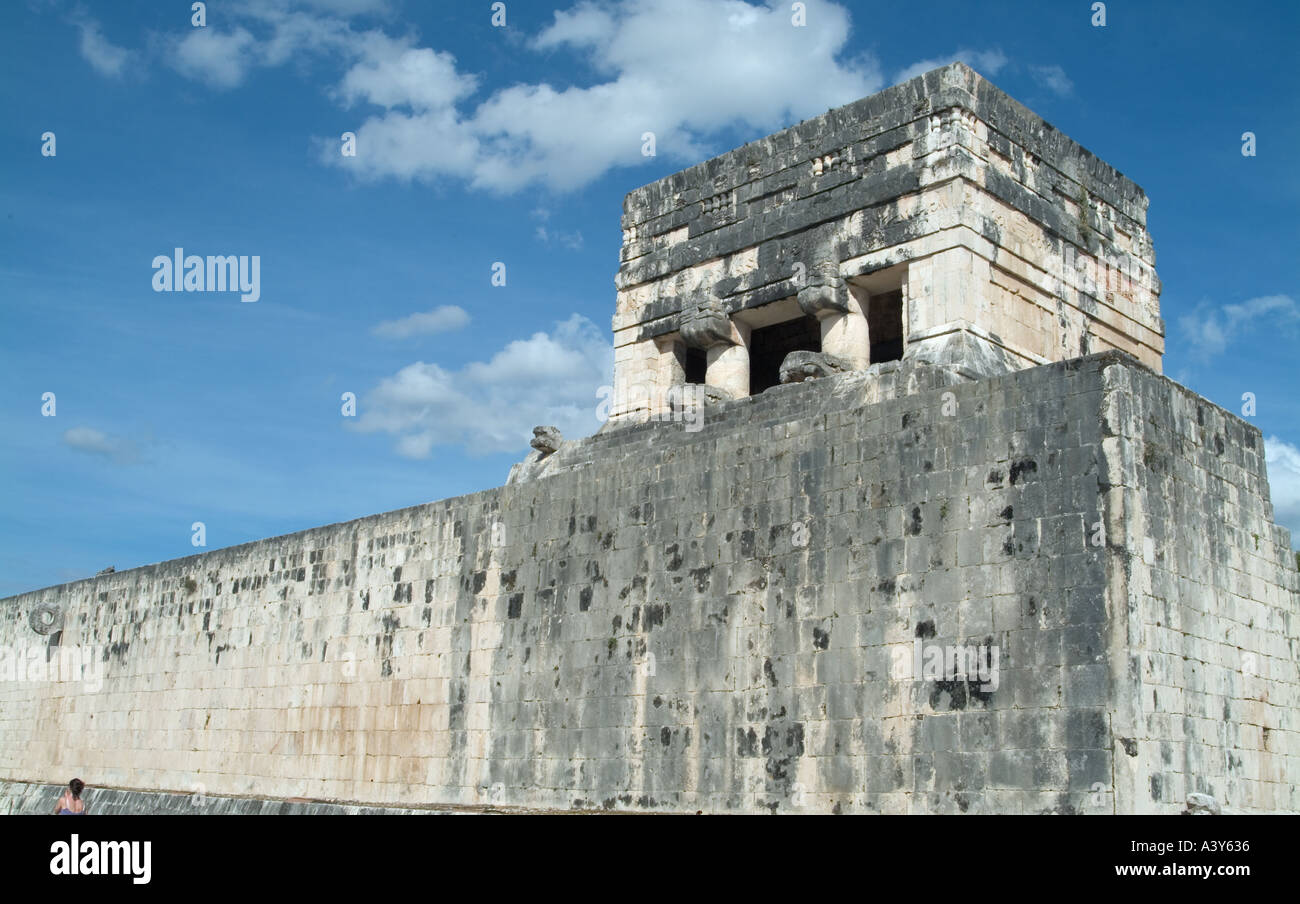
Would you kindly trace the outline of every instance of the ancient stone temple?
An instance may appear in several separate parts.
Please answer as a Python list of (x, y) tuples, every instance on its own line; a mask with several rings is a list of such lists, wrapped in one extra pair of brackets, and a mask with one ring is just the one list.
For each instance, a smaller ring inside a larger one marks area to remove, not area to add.
[(973, 379), (1117, 348), (1158, 372), (1164, 345), (1153, 250), (1146, 228), (1147, 199), (1139, 187), (959, 64), (757, 141), (633, 192), (625, 200), (623, 248), (614, 329), (619, 387), (626, 390), (615, 419), (662, 414), (674, 384), (705, 384), (709, 399), (747, 397), (778, 383), (784, 357), (795, 350), (818, 373), (858, 370), (902, 358), (943, 365)]
[(581, 440), (542, 426), (505, 487), (22, 594), (0, 603), (0, 810), (47, 810), (52, 784), (80, 774), (101, 811), (278, 812), (396, 806), (825, 813), (1300, 811), (1299, 579), (1287, 531), (1274, 524), (1259, 430), (1159, 374), (1164, 340), (1144, 194), (1136, 185), (958, 63), (782, 131), (629, 194), (613, 330), (617, 367), (605, 428)]

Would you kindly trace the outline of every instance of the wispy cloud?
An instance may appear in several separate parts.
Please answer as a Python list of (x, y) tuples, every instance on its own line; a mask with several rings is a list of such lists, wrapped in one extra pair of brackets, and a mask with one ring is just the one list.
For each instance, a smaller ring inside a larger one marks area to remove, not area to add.
[(583, 245), (583, 237), (581, 231), (566, 232), (546, 225), (549, 221), (551, 216), (550, 209), (540, 207), (530, 211), (530, 216), (535, 220), (539, 221), (534, 233), (536, 239), (546, 245), (558, 245), (578, 251)]
[(227, 32), (205, 27), (196, 28), (172, 43), (169, 53), (170, 62), (180, 73), (218, 88), (231, 88), (241, 84), (254, 62), (246, 53), (257, 45), (251, 32), (241, 27)]
[(372, 334), (382, 338), (401, 339), (413, 336), (434, 334), (464, 328), (470, 321), (470, 315), (458, 306), (450, 305), (438, 307), (428, 312), (415, 313), (406, 317), (382, 322), (372, 328)]
[(1229, 344), (1239, 336), (1253, 329), (1266, 326), (1292, 334), (1300, 324), (1300, 306), (1289, 296), (1279, 294), (1252, 298), (1241, 303), (1217, 307), (1203, 302), (1190, 314), (1181, 316), (1177, 321), (1190, 357), (1203, 363), (1225, 352)]
[(1068, 96), (1073, 93), (1074, 85), (1060, 65), (1047, 65), (1045, 66), (1030, 66), (1029, 68), (1041, 84), (1048, 88), (1053, 93), (1062, 97)]
[(184, 75), (219, 89), (231, 89), (243, 83), (253, 68), (278, 66), (310, 56), (318, 58), (341, 55), (346, 59), (356, 58), (360, 46), (371, 36), (384, 37), (377, 31), (358, 31), (350, 22), (353, 17), (388, 12), (388, 4), (361, 0), (246, 0), (223, 5), (221, 19), (232, 24), (224, 27), (213, 21), (203, 27), (183, 26), (181, 32), (164, 36), (161, 42), (165, 62)]
[(80, 53), (95, 70), (106, 76), (115, 77), (121, 76), (131, 55), (129, 51), (112, 43), (104, 36), (100, 23), (89, 16), (79, 7), (72, 15), (71, 20), (80, 33), (79, 46)]
[(140, 461), (140, 449), (136, 443), (124, 437), (108, 434), (97, 429), (85, 426), (78, 426), (65, 431), (62, 437), (64, 444), (77, 451), (106, 458), (118, 464), (132, 464)]
[(542, 225), (535, 227), (535, 238), (544, 244), (551, 245), (557, 245), (577, 251), (583, 247), (583, 237), (581, 231), (565, 232), (548, 228)]

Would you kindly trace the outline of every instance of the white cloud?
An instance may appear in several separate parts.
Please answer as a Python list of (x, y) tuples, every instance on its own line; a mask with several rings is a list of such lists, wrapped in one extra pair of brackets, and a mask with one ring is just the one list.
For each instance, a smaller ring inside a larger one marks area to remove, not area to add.
[(1064, 97), (1073, 93), (1073, 84), (1060, 65), (1049, 65), (1047, 66), (1031, 66), (1030, 69), (1040, 82), (1054, 94)]
[(79, 13), (72, 21), (80, 33), (79, 49), (82, 55), (96, 71), (104, 75), (115, 77), (120, 76), (131, 55), (125, 48), (112, 44), (102, 33), (100, 23)]
[(979, 51), (967, 49), (959, 49), (950, 55), (935, 57), (914, 63), (900, 71), (893, 80), (894, 84), (903, 82), (936, 68), (955, 62), (963, 62), (984, 76), (993, 77), (1006, 66), (1008, 61), (1005, 55), (998, 49)]
[(611, 43), (617, 31), (617, 22), (610, 12), (591, 2), (580, 2), (572, 10), (556, 10), (552, 25), (534, 40), (534, 45), (540, 49), (549, 49), (566, 45), (583, 48), (599, 47)]
[(182, 38), (174, 42), (170, 50), (170, 62), (180, 73), (218, 88), (232, 88), (242, 83), (248, 70), (254, 63), (251, 52), (256, 48), (256, 40), (250, 32), (241, 26), (225, 33), (213, 27), (193, 28)]
[(361, 416), (353, 428), (363, 432), (385, 432), (394, 436), (396, 452), (407, 457), (425, 458), (439, 445), (459, 446), (476, 455), (505, 451), (526, 451), (533, 426), (553, 423), (570, 439), (586, 435), (599, 428), (597, 388), (612, 383), (613, 348), (604, 333), (585, 317), (575, 314), (552, 330), (508, 343), (487, 362), (473, 362), (453, 372), (431, 363), (416, 362), (383, 380), (360, 400)]
[[(224, 31), (213, 23), (203, 27), (184, 26), (182, 37), (173, 36), (163, 41), (167, 62), (180, 73), (220, 89), (232, 88), (241, 84), (253, 68), (261, 66), (280, 66), (303, 54), (342, 54), (350, 58), (358, 53), (357, 45), (363, 43), (371, 33), (356, 32), (344, 18), (294, 8), (295, 0), (264, 0), (260, 2), (234, 3), (223, 10), (223, 20), (241, 19), (244, 23)], [(359, 0), (353, 3), (297, 0), (313, 10), (352, 14), (371, 9), (383, 11), (387, 6)]]
[[(556, 69), (597, 73), (589, 84), (517, 83), (479, 98), (480, 77), (459, 70), (452, 54), (420, 45), (413, 36), (392, 37), (377, 29), (360, 32), (343, 14), (372, 9), (364, 0), (318, 0), (310, 12), (291, 0), (234, 4), (229, 13), (243, 22), (230, 30), (198, 29), (171, 44), (171, 62), (180, 72), (218, 87), (238, 86), (253, 67), (278, 65), (304, 54), (328, 55), (341, 61), (343, 74), (330, 93), (345, 108), (370, 108), (355, 128), (357, 155), (342, 157), (335, 137), (318, 139), (320, 159), (364, 179), (459, 180), (475, 188), (508, 194), (535, 183), (559, 192), (579, 188), (614, 168), (644, 165), (643, 134), (653, 133), (657, 155), (684, 162), (707, 155), (722, 130), (770, 131), (871, 94), (885, 85), (877, 63), (868, 53), (848, 54), (851, 21), (847, 9), (826, 0), (807, 0), (806, 27), (792, 26), (790, 4), (771, 0), (766, 5), (740, 0), (645, 0), (615, 4), (584, 1), (555, 13), (552, 22), (519, 46), (523, 52), (567, 57), (578, 65)], [(1000, 49), (963, 50), (913, 64), (899, 73), (898, 81), (958, 59), (991, 76), (1009, 64)]]
[(547, 245), (553, 245), (557, 244), (572, 250), (580, 250), (583, 246), (584, 241), (581, 231), (565, 232), (548, 228), (539, 224), (535, 229), (535, 236), (537, 240)]
[(412, 336), (433, 334), (462, 328), (470, 322), (469, 314), (457, 306), (451, 305), (438, 307), (428, 312), (415, 313), (403, 318), (381, 322), (372, 329), (373, 334), (380, 337), (401, 339)]
[(64, 444), (77, 451), (104, 457), (121, 464), (133, 463), (139, 459), (139, 449), (135, 443), (123, 437), (111, 435), (91, 427), (79, 426), (65, 431), (62, 438)]
[(282, 65), (299, 53), (318, 53), (345, 52), (356, 41), (356, 32), (342, 19), (318, 16), (304, 12), (290, 12), (274, 6), (251, 5), (244, 8), (251, 19), (258, 21), (264, 29), (270, 29), (269, 37), (257, 43), (253, 57), (256, 64), (270, 66)]
[(390, 39), (377, 31), (361, 36), (359, 43), (363, 58), (350, 68), (344, 76), (337, 93), (346, 107), (362, 101), (388, 109), (399, 106), (408, 106), (417, 111), (446, 109), (475, 91), (478, 81), (476, 77), (457, 73), (454, 56), (426, 48), (411, 47), (409, 42)]
[(1291, 530), (1293, 546), (1300, 540), (1300, 448), (1285, 442), (1276, 436), (1268, 436), (1265, 441), (1265, 452), (1275, 521)]
[(551, 218), (551, 211), (543, 207), (538, 207), (531, 211), (530, 216), (540, 224), (535, 227), (534, 235), (536, 239), (546, 245), (559, 245), (574, 250), (581, 250), (584, 240), (581, 231), (566, 232), (546, 225)]
[(451, 67), (451, 56), (409, 47), (393, 59), (393, 48), (375, 39), (345, 77), (338, 93), (347, 102), (365, 100), (385, 109), (358, 127), (358, 156), (341, 158), (334, 143), (322, 148), (322, 159), (368, 178), (394, 177), (430, 181), (448, 177), (468, 180), (473, 187), (508, 192), (536, 182), (558, 190), (574, 189), (599, 177), (612, 167), (642, 165), (642, 133), (654, 132), (657, 153), (677, 159), (699, 156), (707, 136), (730, 124), (767, 130), (874, 92), (882, 83), (870, 60), (839, 61), (849, 35), (849, 14), (836, 4), (809, 2), (807, 27), (791, 27), (789, 5), (757, 6), (738, 0), (651, 0), (609, 7), (583, 3), (563, 12), (530, 43), (534, 51), (572, 54), (606, 78), (591, 85), (516, 84), (498, 91), (474, 107), (460, 110), (475, 83)]
[(1239, 304), (1225, 305), (1219, 308), (1203, 303), (1191, 314), (1181, 316), (1177, 322), (1184, 339), (1184, 345), (1191, 357), (1206, 361), (1225, 352), (1229, 343), (1247, 330), (1266, 324), (1291, 333), (1300, 323), (1300, 309), (1295, 300), (1286, 295), (1271, 295), (1252, 298)]

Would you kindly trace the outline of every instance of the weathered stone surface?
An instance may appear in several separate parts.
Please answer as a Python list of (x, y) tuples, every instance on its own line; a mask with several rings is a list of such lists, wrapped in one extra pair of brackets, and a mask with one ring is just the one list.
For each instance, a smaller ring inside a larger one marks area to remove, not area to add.
[(917, 345), (911, 357), (949, 370), (967, 379), (979, 379), (1002, 374), (1017, 369), (1017, 364), (996, 342), (980, 340), (972, 335), (973, 331), (962, 330), (936, 335)]
[(558, 427), (552, 426), (538, 426), (533, 429), (534, 435), (529, 446), (545, 455), (558, 451), (563, 442), (563, 437)]
[(62, 628), (63, 620), (63, 613), (61, 607), (55, 603), (47, 602), (34, 607), (29, 615), (29, 623), (32, 631), (40, 635), (47, 635), (56, 633)]
[[(745, 331), (799, 315), (849, 317), (848, 324), (826, 323), (822, 349), (867, 367), (869, 333), (854, 307), (854, 295), (901, 291), (904, 356), (949, 362), (963, 374), (983, 376), (1118, 348), (1158, 371), (1165, 346), (1154, 251), (1146, 226), (1147, 199), (1140, 188), (964, 65), (956, 62), (644, 186), (625, 198), (615, 331), (615, 419), (637, 420), (667, 412), (666, 402), (650, 408), (616, 393), (623, 386), (651, 386), (665, 399), (677, 344), (743, 342)], [(736, 332), (711, 313), (705, 330), (693, 323), (701, 287), (715, 298)]]
[(716, 405), (733, 399), (733, 395), (727, 389), (709, 384), (679, 384), (670, 391), (669, 398), (670, 411), (676, 414)]
[(818, 352), (796, 351), (787, 355), (780, 367), (780, 383), (796, 383), (850, 371), (852, 367), (848, 361), (833, 355)]
[(807, 315), (820, 318), (832, 313), (846, 313), (849, 309), (848, 292), (843, 279), (839, 275), (839, 262), (833, 259), (821, 261), (813, 267), (809, 274), (807, 284), (799, 290), (797, 297), (799, 307)]
[(681, 327), (682, 338), (689, 347), (705, 349), (720, 345), (734, 344), (731, 326), (725, 310), (715, 299), (705, 298), (684, 312)]
[[(489, 805), (469, 808), (431, 807), (372, 807), (363, 805), (301, 800), (262, 800), (254, 798), (235, 798), (209, 795), (200, 790), (189, 793), (161, 792), (87, 787), (82, 794), (88, 815), (98, 815), (437, 815), (517, 813), (521, 808), (499, 808)], [(65, 785), (37, 784), (0, 781), (0, 815), (49, 815), (60, 797), (67, 789)]]
[[(1272, 523), (1259, 430), (1121, 355), (1107, 353), (970, 382), (924, 362), (898, 361), (714, 405), (695, 433), (676, 423), (630, 425), (564, 444), (538, 480), (26, 593), (0, 601), (0, 649), (52, 649), (27, 623), (35, 606), (56, 602), (67, 614), (54, 654), (92, 650), (101, 683), (0, 680), (0, 779), (57, 783), (77, 774), (92, 785), (152, 790), (203, 787), (208, 796), (350, 802), (372, 806), (514, 806), (573, 809), (841, 812), (1182, 812), (1188, 793), (1210, 794), (1234, 812), (1297, 811), (1298, 576), (1287, 532)], [(915, 677), (916, 645), (997, 648), (998, 681)]]
[(539, 426), (534, 428), (534, 435), (529, 444), (533, 450), (524, 460), (512, 466), (507, 479), (507, 486), (520, 481), (534, 479), (546, 473), (556, 464), (556, 454), (565, 446), (561, 431), (555, 426)]

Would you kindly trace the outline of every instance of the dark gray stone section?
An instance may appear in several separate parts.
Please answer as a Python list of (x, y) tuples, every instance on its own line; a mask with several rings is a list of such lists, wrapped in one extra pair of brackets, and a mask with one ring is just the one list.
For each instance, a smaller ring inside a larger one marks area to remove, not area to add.
[[(315, 801), (269, 800), (121, 789), (87, 788), (83, 793), (88, 815), (447, 815), (508, 812), (497, 808), (478, 808), (424, 807), (418, 808), (382, 807)], [(67, 787), (59, 785), (0, 781), (0, 815), (49, 815)]]

